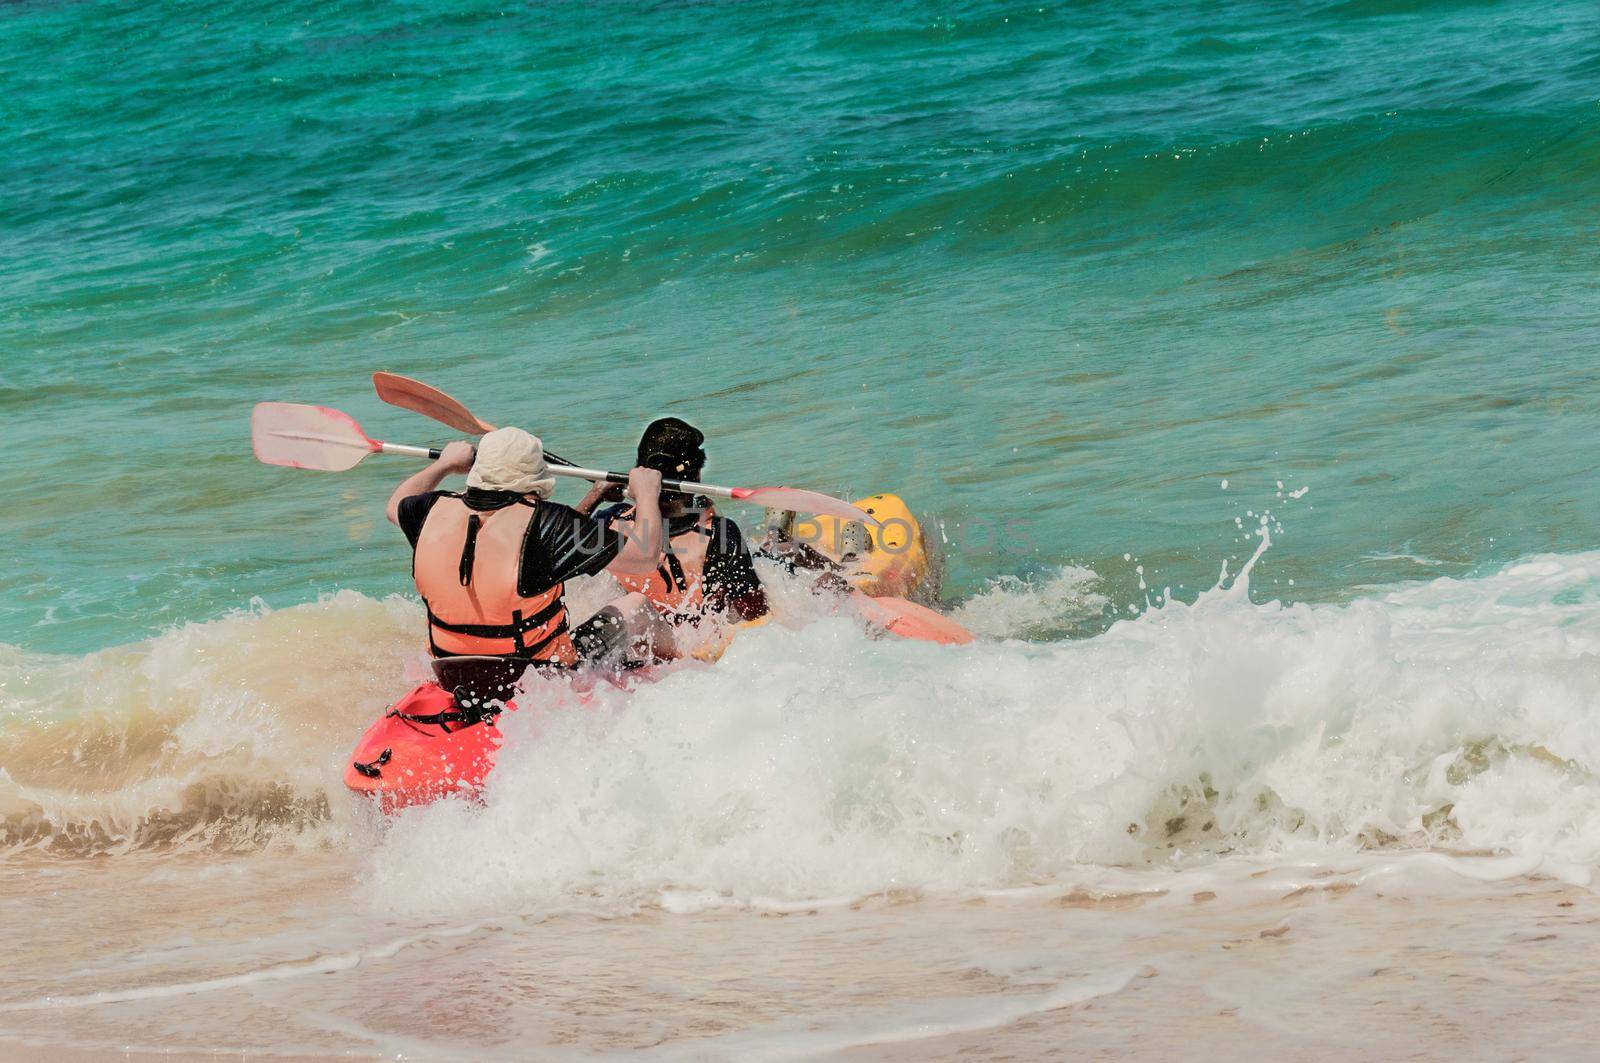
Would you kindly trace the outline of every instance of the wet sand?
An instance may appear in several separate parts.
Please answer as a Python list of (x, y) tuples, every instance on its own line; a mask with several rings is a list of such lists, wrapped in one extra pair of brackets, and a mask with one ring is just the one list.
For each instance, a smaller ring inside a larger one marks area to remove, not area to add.
[(0, 1053), (12, 1058), (238, 1054), (466, 1059), (631, 1055), (675, 1059), (885, 1058), (1214, 1057), (1263, 1052), (1308, 1058), (1555, 1055), (1585, 1052), (1593, 1041), (1600, 899), (1549, 880), (1472, 881), (1418, 864), (1239, 869), (1090, 888), (1043, 888), (959, 899), (892, 896), (775, 911), (647, 909), (623, 918), (583, 915), (453, 917), (446, 897), (434, 921), (391, 919), (359, 885), (360, 861), (340, 854), (270, 854), (232, 858), (142, 855), (95, 861), (8, 860), (0, 866), (0, 905), (14, 945), (0, 962)]

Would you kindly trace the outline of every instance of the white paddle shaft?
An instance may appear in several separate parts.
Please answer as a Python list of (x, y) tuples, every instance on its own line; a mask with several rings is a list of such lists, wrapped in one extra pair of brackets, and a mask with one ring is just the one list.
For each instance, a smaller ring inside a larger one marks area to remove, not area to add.
[[(598, 482), (608, 482), (626, 485), (629, 479), (626, 474), (571, 465), (549, 463), (546, 468), (551, 475), (575, 478)], [(677, 492), (708, 495), (726, 498), (735, 498), (734, 490), (730, 488), (687, 481), (663, 479), (662, 484), (663, 489)], [(378, 452), (428, 460), (437, 460), (441, 453), (440, 449), (412, 445), (383, 442), (378, 442)]]
[[(392, 443), (371, 439), (347, 413), (326, 407), (280, 402), (258, 402), (251, 415), (252, 449), (257, 459), (267, 464), (332, 472), (351, 470), (372, 453), (383, 453), (436, 461), (442, 453), (438, 448)], [(817, 492), (778, 486), (735, 488), (663, 478), (661, 489), (675, 493), (709, 495), (773, 508), (836, 516), (846, 520), (873, 521), (870, 515), (847, 502)], [(547, 454), (547, 467), (552, 474), (626, 486), (628, 474), (571, 465)]]

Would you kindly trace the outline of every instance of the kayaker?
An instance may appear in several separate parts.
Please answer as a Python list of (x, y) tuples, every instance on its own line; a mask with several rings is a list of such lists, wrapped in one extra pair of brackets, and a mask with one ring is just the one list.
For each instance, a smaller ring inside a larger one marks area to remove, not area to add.
[[(768, 601), (741, 530), (734, 521), (716, 512), (707, 497), (669, 491), (661, 494), (660, 511), (667, 525), (668, 547), (656, 561), (642, 562), (640, 554), (619, 555), (608, 569), (625, 589), (643, 594), (674, 624), (694, 624), (710, 613), (734, 621), (753, 620), (768, 614)], [(683, 420), (671, 417), (654, 421), (645, 429), (638, 446), (637, 465), (672, 479), (699, 480), (706, 462), (703, 433)], [(601, 512), (598, 517), (616, 531), (631, 537), (637, 532), (635, 525), (650, 518), (639, 506), (622, 503)], [(618, 498), (617, 485), (596, 485), (577, 506), (578, 513), (593, 513), (600, 504)]]
[[(388, 501), (387, 518), (401, 529), (414, 548), (413, 576), (428, 613), (430, 648), (436, 659), (465, 656), (503, 658), (520, 670), (523, 663), (566, 669), (585, 661), (619, 666), (625, 657), (668, 658), (676, 653), (672, 632), (640, 593), (628, 593), (576, 627), (569, 627), (563, 584), (574, 576), (595, 574), (614, 563), (653, 568), (661, 559), (660, 472), (643, 466), (630, 471), (628, 489), (639, 516), (628, 536), (549, 498), (554, 486), (539, 439), (518, 428), (502, 428), (486, 434), (475, 449), (465, 442), (451, 442), (432, 465), (401, 483)], [(445, 476), (468, 473), (465, 493), (436, 490)]]

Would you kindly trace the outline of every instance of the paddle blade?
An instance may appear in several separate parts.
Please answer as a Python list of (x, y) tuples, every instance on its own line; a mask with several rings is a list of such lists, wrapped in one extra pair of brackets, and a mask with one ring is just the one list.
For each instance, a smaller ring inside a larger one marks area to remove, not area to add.
[(733, 488), (730, 493), (732, 498), (773, 509), (831, 516), (848, 521), (858, 521), (874, 526), (878, 522), (863, 510), (847, 502), (818, 492), (786, 487), (759, 487), (755, 488)]
[(378, 447), (363, 432), (355, 420), (343, 412), (325, 407), (277, 402), (262, 402), (252, 412), (252, 441), (255, 458), (265, 464), (325, 471), (344, 471), (358, 464)]
[(960, 645), (974, 642), (977, 637), (957, 622), (929, 608), (902, 598), (857, 595), (854, 600), (863, 616), (870, 621), (901, 637), (949, 645)]
[(380, 371), (373, 374), (373, 383), (378, 397), (386, 403), (416, 412), (463, 432), (473, 435), (482, 435), (494, 430), (495, 426), (481, 420), (474, 415), (461, 403), (449, 395), (417, 380), (395, 374)]

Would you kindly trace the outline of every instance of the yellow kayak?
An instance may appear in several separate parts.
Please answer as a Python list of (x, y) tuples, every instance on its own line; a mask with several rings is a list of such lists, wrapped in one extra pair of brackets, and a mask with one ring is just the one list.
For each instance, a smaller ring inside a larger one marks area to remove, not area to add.
[[(906, 638), (949, 644), (971, 642), (973, 635), (954, 621), (909, 599), (921, 592), (935, 591), (927, 585), (933, 568), (921, 524), (904, 500), (893, 493), (880, 493), (853, 502), (878, 522), (873, 526), (829, 516), (794, 517), (781, 513), (780, 540), (808, 547), (839, 567), (838, 571), (859, 593), (853, 596), (854, 607), (878, 626)], [(707, 662), (718, 659), (739, 631), (767, 623), (771, 616), (727, 627), (690, 655)]]
[(863, 593), (876, 597), (912, 597), (923, 587), (930, 571), (929, 554), (919, 520), (899, 495), (882, 493), (856, 500), (854, 504), (879, 522), (875, 525), (865, 525), (829, 516), (810, 516), (797, 519), (790, 530), (790, 537), (815, 549), (842, 566), (844, 576)]

